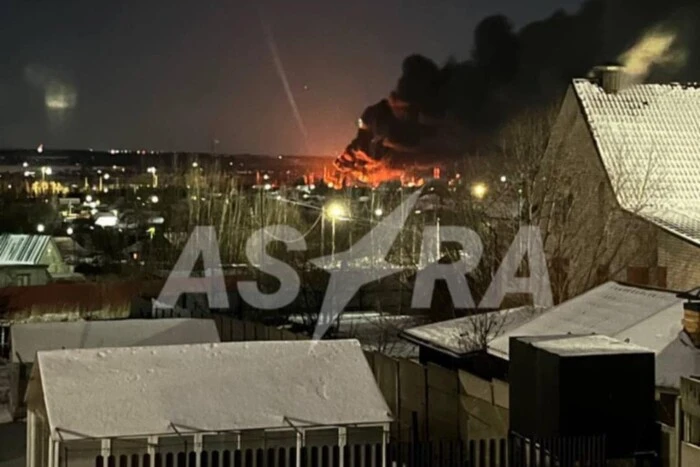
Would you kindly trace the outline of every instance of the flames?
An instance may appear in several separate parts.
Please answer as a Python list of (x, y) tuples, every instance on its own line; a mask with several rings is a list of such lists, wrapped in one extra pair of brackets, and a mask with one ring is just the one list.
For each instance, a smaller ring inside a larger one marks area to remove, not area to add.
[[(354, 185), (362, 185), (376, 187), (383, 183), (391, 181), (399, 181), (404, 186), (420, 186), (424, 184), (424, 180), (421, 174), (427, 168), (418, 166), (409, 167), (399, 167), (386, 160), (376, 160), (370, 157), (364, 152), (360, 150), (355, 150), (343, 154), (337, 158), (333, 165), (333, 170), (325, 174), (324, 178), (326, 183), (330, 186), (337, 188)], [(430, 166), (431, 171), (435, 170)]]

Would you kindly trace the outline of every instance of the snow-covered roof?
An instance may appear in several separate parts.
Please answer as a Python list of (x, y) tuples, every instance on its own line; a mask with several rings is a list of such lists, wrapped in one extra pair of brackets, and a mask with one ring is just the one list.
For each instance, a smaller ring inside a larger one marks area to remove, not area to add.
[(41, 384), (51, 434), (68, 439), (87, 437), (97, 438), (154, 435), (174, 435), (190, 432), (214, 432), (328, 425), (381, 424), (391, 422), (391, 415), (358, 342), (354, 340), (328, 341), (270, 341), (101, 349), (60, 350), (38, 353), (34, 376), (29, 389), (29, 400), (41, 394), (37, 385)]
[(580, 101), (599, 153), (621, 207), (634, 213), (700, 246), (700, 167), (700, 87), (675, 84), (640, 84), (628, 86), (617, 93), (607, 93), (596, 83), (583, 79), (573, 81), (573, 88)]
[(67, 349), (187, 344), (217, 342), (221, 341), (214, 321), (207, 319), (152, 319), (144, 320), (128, 319), (124, 320), (57, 322), (18, 324), (11, 326), (12, 357), (13, 361), (33, 362), (38, 351)]
[(568, 335), (564, 336), (554, 336), (531, 339), (524, 339), (535, 347), (550, 353), (563, 356), (585, 356), (610, 354), (651, 353), (649, 349), (633, 344), (602, 335)]
[(51, 237), (47, 235), (6, 234), (0, 235), (0, 265), (37, 265), (51, 241)]
[(461, 356), (480, 349), (476, 347), (485, 340), (492, 340), (530, 320), (542, 312), (544, 308), (534, 308), (528, 306), (473, 315), (414, 327), (403, 331), (402, 335), (409, 340), (420, 345), (427, 345), (457, 356)]
[(680, 376), (700, 373), (700, 350), (694, 347), (682, 329), (683, 305), (684, 300), (677, 297), (676, 292), (650, 289), (617, 283), (610, 281), (557, 306), (521, 325), (508, 330), (488, 344), (488, 352), (501, 358), (508, 359), (510, 337), (520, 336), (555, 335), (573, 334), (577, 335), (592, 334), (604, 335), (652, 350), (656, 353), (656, 386), (678, 388)]

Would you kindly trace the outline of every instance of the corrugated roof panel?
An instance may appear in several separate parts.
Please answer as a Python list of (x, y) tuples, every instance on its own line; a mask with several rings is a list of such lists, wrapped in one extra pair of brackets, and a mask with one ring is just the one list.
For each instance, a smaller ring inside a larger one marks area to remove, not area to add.
[(34, 265), (38, 264), (52, 237), (45, 235), (26, 235), (4, 234), (0, 236), (0, 265), (15, 265), (19, 264)]

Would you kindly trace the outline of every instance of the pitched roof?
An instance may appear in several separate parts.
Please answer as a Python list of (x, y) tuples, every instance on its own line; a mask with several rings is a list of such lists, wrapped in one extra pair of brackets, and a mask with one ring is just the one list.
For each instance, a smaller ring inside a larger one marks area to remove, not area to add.
[(129, 319), (125, 320), (57, 322), (18, 324), (11, 326), (12, 359), (24, 362), (33, 362), (38, 351), (66, 349), (141, 346), (184, 344), (219, 342), (220, 338), (214, 321), (207, 319), (156, 319), (146, 320)]
[(35, 265), (39, 262), (51, 240), (51, 237), (47, 235), (3, 234), (0, 237), (0, 265)]
[(391, 415), (358, 342), (354, 340), (332, 341), (272, 341), (103, 349), (58, 350), (38, 353), (28, 397), (30, 401), (40, 394), (37, 384), (41, 384), (51, 432), (55, 437), (57, 428), (64, 439), (159, 435), (176, 435), (183, 432), (224, 431), (285, 428), (296, 426), (343, 425), (391, 422)]
[(492, 341), (488, 347), (488, 352), (501, 358), (508, 359), (510, 337), (525, 336), (576, 334), (598, 334), (607, 336), (649, 349), (656, 353), (656, 386), (678, 388), (680, 376), (700, 373), (700, 350), (694, 347), (682, 329), (683, 300), (675, 296), (676, 292), (650, 289), (612, 282), (608, 282), (559, 305), (515, 328), (510, 329)]
[(599, 153), (621, 207), (634, 213), (687, 240), (700, 245), (700, 174), (700, 87), (674, 84), (637, 84), (623, 89), (618, 93), (607, 93), (598, 85), (588, 80), (579, 79), (573, 81), (573, 89), (578, 97)]

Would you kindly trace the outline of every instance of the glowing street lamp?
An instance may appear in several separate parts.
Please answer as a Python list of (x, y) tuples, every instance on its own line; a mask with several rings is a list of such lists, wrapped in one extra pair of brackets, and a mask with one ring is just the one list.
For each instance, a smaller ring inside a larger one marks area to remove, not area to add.
[(481, 182), (479, 183), (472, 184), (471, 191), (472, 196), (478, 199), (483, 199), (486, 195), (488, 191), (488, 188), (486, 184)]
[(52, 168), (50, 167), (41, 167), (42, 181), (44, 181), (46, 176), (48, 176), (52, 175)]
[(331, 254), (331, 260), (334, 264), (335, 260), (335, 241), (336, 225), (336, 221), (343, 220), (347, 219), (347, 214), (348, 214), (346, 206), (339, 202), (335, 201), (328, 204), (324, 209), (323, 215), (327, 215), (331, 220), (332, 237)]
[(153, 194), (150, 198), (151, 203), (156, 204), (160, 201), (159, 200), (158, 196), (154, 195)]
[(157, 171), (156, 167), (151, 167), (147, 168), (147, 173), (150, 173), (152, 176), (152, 186), (153, 188), (157, 188), (158, 184), (158, 180)]
[(383, 210), (381, 208), (377, 208), (376, 210), (375, 208), (374, 214), (376, 217), (380, 217), (383, 216)]
[(73, 228), (72, 227), (68, 227), (66, 230), (66, 234), (69, 236), (72, 236), (74, 232)]
[(36, 226), (37, 233), (43, 233), (45, 230), (45, 226), (41, 223)]

